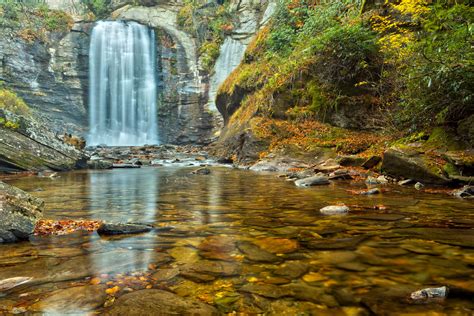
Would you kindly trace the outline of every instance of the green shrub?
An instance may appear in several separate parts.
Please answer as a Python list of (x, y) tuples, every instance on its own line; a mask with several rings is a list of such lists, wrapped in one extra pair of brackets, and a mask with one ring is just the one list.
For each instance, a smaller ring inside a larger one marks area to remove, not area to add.
[(30, 114), (30, 110), (24, 101), (19, 97), (12, 91), (4, 88), (0, 88), (0, 108), (11, 112), (15, 114), (21, 115), (25, 116)]
[(418, 35), (418, 40), (411, 43), (409, 48), (413, 53), (405, 69), (406, 81), (406, 89), (403, 95), (402, 104), (404, 105), (403, 118), (414, 126), (419, 127), (436, 124), (456, 125), (460, 120), (474, 113), (474, 93), (473, 89), (474, 75), (474, 53), (472, 49), (474, 30), (472, 23), (474, 19), (474, 8), (469, 6), (460, 4), (454, 5), (445, 5), (438, 3), (431, 7), (429, 14), (423, 19), (423, 28)]
[(82, 2), (97, 18), (101, 18), (105, 17), (108, 13), (109, 12), (108, 5), (110, 4), (110, 0), (81, 0), (81, 4)]
[(336, 25), (322, 32), (321, 35), (313, 39), (311, 45), (311, 49), (317, 57), (315, 68), (317, 72), (320, 81), (338, 89), (345, 89), (347, 92), (354, 89), (356, 86), (367, 85), (371, 82), (379, 80), (379, 73), (381, 65), (381, 61), (375, 35), (371, 30), (359, 24), (351, 25), (344, 25), (336, 24)]

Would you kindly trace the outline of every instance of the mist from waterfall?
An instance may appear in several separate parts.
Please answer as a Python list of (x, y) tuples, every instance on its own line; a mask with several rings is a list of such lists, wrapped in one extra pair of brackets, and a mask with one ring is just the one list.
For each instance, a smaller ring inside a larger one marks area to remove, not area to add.
[(157, 115), (156, 50), (155, 35), (153, 29), (135, 22), (115, 21), (99, 21), (92, 30), (89, 55), (89, 119), (90, 129), (88, 139), (88, 145), (95, 145), (104, 144), (112, 146), (125, 146), (151, 144), (158, 144)]

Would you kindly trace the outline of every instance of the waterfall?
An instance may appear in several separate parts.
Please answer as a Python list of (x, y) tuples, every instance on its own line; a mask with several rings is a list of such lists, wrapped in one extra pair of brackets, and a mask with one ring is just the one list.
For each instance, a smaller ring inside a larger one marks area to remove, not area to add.
[(158, 143), (157, 119), (156, 60), (155, 54), (156, 48), (154, 31), (146, 26), (134, 22), (114, 21), (99, 21), (92, 30), (89, 59), (89, 118), (90, 130), (88, 140), (89, 145), (107, 144), (113, 146), (123, 146), (153, 144)]
[(220, 54), (217, 60), (214, 68), (215, 72), (211, 79), (209, 91), (209, 109), (213, 111), (217, 111), (215, 104), (215, 100), (217, 93), (219, 87), (231, 73), (240, 63), (243, 58), (246, 49), (246, 45), (240, 41), (236, 40), (229, 36), (225, 40), (223, 44), (220, 49)]

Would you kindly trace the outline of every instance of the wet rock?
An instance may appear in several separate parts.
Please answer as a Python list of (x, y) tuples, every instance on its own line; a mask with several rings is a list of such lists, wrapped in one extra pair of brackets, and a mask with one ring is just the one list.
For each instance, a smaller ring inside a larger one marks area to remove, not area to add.
[(114, 163), (113, 165), (112, 163), (112, 168), (125, 169), (141, 168), (141, 165), (139, 165), (128, 163)]
[(342, 166), (359, 167), (363, 165), (366, 160), (366, 158), (357, 156), (342, 156), (335, 160)]
[(331, 180), (349, 180), (353, 179), (353, 178), (349, 171), (345, 170), (338, 170), (330, 174), (328, 179)]
[(376, 166), (382, 159), (380, 156), (372, 156), (366, 160), (361, 166), (366, 169), (370, 169)]
[(87, 163), (87, 167), (90, 169), (112, 169), (113, 167), (113, 163), (109, 162), (111, 161), (103, 160), (89, 160)]
[(360, 195), (375, 195), (381, 193), (381, 190), (378, 188), (372, 188), (374, 189), (370, 189), (365, 191), (360, 192)]
[(203, 315), (219, 315), (218, 311), (213, 307), (196, 300), (181, 297), (175, 294), (165, 291), (153, 289), (147, 289), (126, 294), (118, 298), (112, 307), (105, 311), (105, 315), (191, 315), (196, 316)]
[(214, 281), (217, 278), (213, 276), (206, 274), (198, 273), (187, 271), (182, 271), (180, 275), (185, 278), (197, 283)]
[(231, 260), (235, 259), (230, 255), (236, 250), (236, 246), (234, 241), (232, 238), (225, 236), (208, 236), (199, 244), (198, 248), (200, 251), (200, 255), (204, 257), (209, 259), (224, 260)]
[(398, 234), (405, 236), (415, 237), (420, 239), (438, 241), (436, 242), (447, 244), (466, 247), (470, 248), (474, 248), (474, 229), (461, 229), (439, 228), (405, 228), (403, 229), (394, 229), (393, 231)]
[(103, 305), (107, 297), (104, 286), (100, 285), (88, 285), (84, 286), (78, 286), (66, 289), (61, 289), (53, 292), (45, 298), (34, 304), (30, 307), (30, 311), (38, 312), (57, 313), (62, 313), (66, 312), (73, 313), (81, 313), (91, 311)]
[(330, 307), (335, 307), (340, 306), (333, 296), (327, 294), (323, 288), (315, 287), (304, 284), (293, 283), (286, 285), (282, 286), (285, 290), (289, 290), (291, 294), (290, 295), (298, 300), (308, 301), (320, 304), (323, 304)]
[(379, 184), (386, 184), (388, 182), (385, 177), (381, 176), (377, 177), (377, 178), (370, 176), (368, 176), (365, 182), (368, 184), (374, 185)]
[(37, 221), (41, 218), (44, 205), (43, 201), (17, 188), (0, 181), (0, 243), (5, 242), (15, 242), (15, 241), (28, 239), (33, 232)]
[(336, 265), (337, 268), (349, 271), (360, 272), (366, 271), (368, 267), (368, 266), (365, 265), (359, 262), (346, 262), (337, 264)]
[(135, 234), (147, 232), (151, 231), (154, 227), (147, 225), (143, 224), (125, 223), (103, 223), (99, 228), (97, 232), (101, 235), (112, 235), (131, 234)]
[(378, 221), (397, 221), (401, 220), (405, 218), (405, 216), (400, 214), (370, 214), (368, 215), (353, 216), (352, 219), (369, 220)]
[(306, 187), (320, 185), (326, 185), (330, 183), (327, 177), (323, 176), (319, 176), (317, 175), (315, 176), (306, 178), (295, 181), (295, 185), (299, 187)]
[(406, 180), (402, 180), (397, 183), (402, 186), (414, 184), (415, 182), (415, 180), (411, 179), (404, 179)]
[(330, 239), (312, 240), (305, 243), (305, 246), (310, 249), (328, 250), (339, 249), (352, 249), (356, 247), (360, 243), (368, 237), (361, 235), (355, 237), (335, 239)]
[(403, 177), (413, 179), (420, 182), (431, 184), (436, 184), (445, 185), (450, 183), (450, 181), (444, 174), (443, 170), (433, 161), (429, 160), (429, 157), (415, 148), (416, 147), (395, 147), (391, 148), (384, 153), (381, 169), (384, 173), (394, 177)]
[(158, 282), (168, 281), (174, 278), (179, 275), (179, 269), (175, 268), (171, 268), (167, 269), (160, 269), (155, 273), (152, 275), (152, 279), (156, 280)]
[(453, 193), (454, 196), (462, 198), (474, 198), (474, 186), (467, 185), (462, 188), (458, 190), (455, 190)]
[(11, 278), (0, 280), (0, 293), (7, 291), (13, 288), (26, 283), (32, 280), (32, 278), (30, 277), (15, 277)]
[(286, 278), (290, 279), (290, 280), (298, 278), (307, 272), (309, 268), (309, 264), (299, 261), (288, 261), (283, 264), (273, 271), (273, 274)]
[(325, 162), (314, 167), (314, 171), (317, 172), (331, 172), (339, 169), (342, 167), (333, 159), (329, 159), (325, 161)]
[(269, 228), (276, 228), (283, 227), (287, 226), (280, 220), (266, 217), (251, 217), (243, 220), (243, 224), (247, 226), (255, 226)]
[(292, 293), (291, 289), (285, 288), (279, 286), (268, 284), (246, 284), (240, 288), (240, 291), (245, 292), (251, 293), (263, 296), (269, 298), (274, 298), (274, 299), (292, 295)]
[(266, 237), (268, 238), (258, 239), (254, 243), (258, 246), (266, 251), (270, 252), (275, 254), (280, 253), (284, 254), (289, 253), (296, 251), (299, 247), (298, 242), (294, 240), (283, 238)]
[(423, 188), (424, 186), (422, 183), (418, 182), (414, 185), (415, 190), (416, 189), (419, 190)]
[(201, 260), (194, 263), (184, 265), (182, 268), (182, 273), (192, 273), (205, 274), (218, 277), (227, 276), (234, 276), (239, 274), (241, 269), (238, 263), (220, 261), (208, 260)]
[(179, 263), (182, 263), (187, 264), (196, 262), (199, 260), (199, 256), (197, 251), (193, 248), (189, 247), (174, 247), (168, 251), (171, 256)]
[(410, 295), (410, 299), (413, 301), (426, 301), (443, 299), (447, 298), (449, 290), (447, 286), (441, 286), (443, 287), (433, 288), (427, 288), (413, 292)]
[(235, 310), (236, 310), (235, 303), (236, 303), (240, 300), (241, 296), (240, 294), (236, 293), (225, 293), (225, 295), (221, 297), (221, 296), (217, 297), (214, 299), (214, 303), (217, 307), (220, 312), (225, 313), (230, 313)]
[(211, 173), (211, 170), (209, 168), (205, 167), (201, 168), (200, 168), (193, 171), (192, 174), (205, 175), (207, 175)]
[(261, 248), (250, 242), (239, 242), (238, 245), (239, 250), (244, 254), (246, 258), (252, 261), (261, 262), (276, 262), (281, 261), (281, 258), (271, 253), (266, 251)]
[(326, 215), (332, 215), (347, 214), (349, 211), (349, 207), (348, 207), (344, 205), (333, 205), (331, 206), (327, 206), (320, 209), (320, 213)]
[(233, 164), (233, 159), (231, 158), (225, 157), (221, 157), (223, 158), (219, 158), (217, 161), (217, 163), (222, 164)]

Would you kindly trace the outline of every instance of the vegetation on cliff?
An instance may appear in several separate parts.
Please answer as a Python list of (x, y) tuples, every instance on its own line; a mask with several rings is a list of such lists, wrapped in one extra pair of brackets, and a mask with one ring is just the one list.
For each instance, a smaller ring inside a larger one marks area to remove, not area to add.
[[(270, 144), (296, 143), (303, 148), (319, 144), (332, 134), (331, 143), (339, 152), (357, 153), (379, 150), (399, 138), (423, 131), (428, 137), (434, 127), (440, 126), (448, 134), (464, 138), (472, 143), (472, 132), (469, 127), (474, 111), (472, 106), (473, 58), (471, 46), (473, 38), (472, 20), (474, 9), (462, 1), (438, 1), (434, 3), (422, 0), (389, 1), (382, 5), (372, 5), (368, 2), (361, 5), (360, 1), (333, 1), (281, 0), (270, 25), (260, 31), (248, 48), (243, 62), (220, 87), (216, 104), (228, 123), (221, 140), (228, 141), (244, 130), (264, 139)], [(350, 145), (341, 146), (339, 139), (346, 139), (352, 134)], [(367, 135), (376, 130), (379, 137), (371, 137), (382, 141), (371, 141)], [(338, 127), (349, 129), (344, 132), (331, 132)], [(376, 146), (361, 144), (360, 139), (364, 139)], [(362, 134), (350, 129), (368, 130)], [(315, 125), (308, 130), (302, 127)]]
[(225, 34), (234, 28), (235, 18), (230, 7), (229, 2), (224, 2), (222, 5), (201, 0), (186, 0), (184, 5), (178, 13), (177, 20), (178, 24), (182, 29), (191, 34), (196, 38), (199, 45), (199, 54), (203, 70), (211, 73), (214, 65), (219, 55), (219, 49), (224, 39)]
[(70, 15), (62, 11), (49, 9), (47, 5), (32, 1), (17, 2), (11, 1), (0, 2), (0, 28), (14, 36), (18, 36), (24, 40), (31, 42), (38, 40), (45, 43), (49, 42), (51, 33), (64, 33), (70, 30), (73, 24), (73, 20)]

